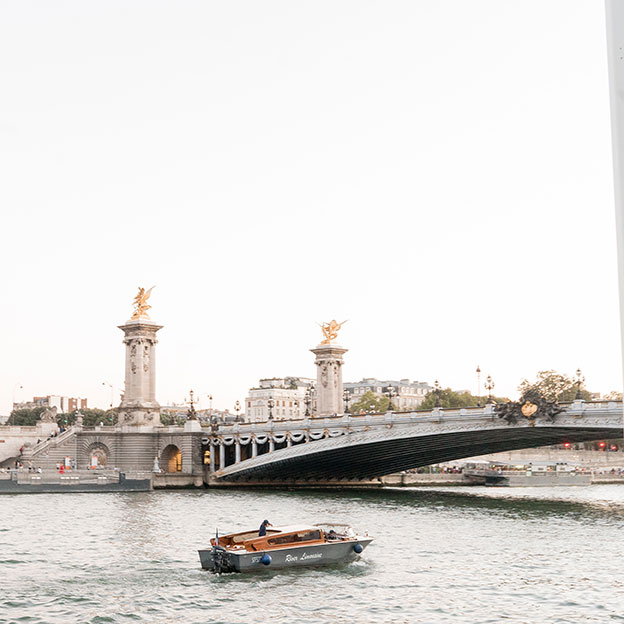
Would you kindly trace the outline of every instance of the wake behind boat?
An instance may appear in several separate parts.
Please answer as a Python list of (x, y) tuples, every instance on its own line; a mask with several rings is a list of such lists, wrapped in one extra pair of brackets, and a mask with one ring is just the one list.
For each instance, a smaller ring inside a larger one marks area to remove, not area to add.
[(266, 528), (266, 535), (260, 536), (258, 530), (227, 534), (211, 539), (211, 548), (198, 550), (202, 568), (219, 573), (228, 572), (246, 572), (266, 568), (284, 568), (315, 565), (327, 565), (348, 562), (357, 558), (373, 539), (367, 535), (356, 535), (352, 528), (347, 525), (333, 524), (324, 524), (313, 526), (304, 525)]

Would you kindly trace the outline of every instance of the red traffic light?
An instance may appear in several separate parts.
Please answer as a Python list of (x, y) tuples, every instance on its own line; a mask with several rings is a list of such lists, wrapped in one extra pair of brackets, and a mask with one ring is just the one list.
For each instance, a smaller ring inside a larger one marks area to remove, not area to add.
[(606, 445), (606, 443), (604, 442), (599, 442), (599, 446), (600, 448), (604, 448)]

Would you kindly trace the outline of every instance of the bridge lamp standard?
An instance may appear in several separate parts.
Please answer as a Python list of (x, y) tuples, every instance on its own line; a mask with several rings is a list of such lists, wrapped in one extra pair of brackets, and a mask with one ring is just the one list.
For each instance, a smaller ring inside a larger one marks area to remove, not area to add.
[(495, 386), (495, 385), (490, 375), (488, 375), (486, 380), (485, 389), (488, 390), (488, 403), (491, 403), (492, 401), (491, 393)]
[(273, 420), (273, 416), (272, 411), (275, 406), (275, 402), (272, 398), (267, 401), (268, 412), (269, 410), (268, 418), (269, 420)]
[(235, 413), (236, 413), (235, 420), (237, 422), (239, 422), (240, 418), (240, 416), (239, 414), (242, 408), (240, 403), (239, 400), (236, 400), (234, 407)]
[(344, 390), (343, 393), (343, 401), (345, 405), (344, 412), (345, 413), (349, 413), (349, 409), (350, 395), (348, 391), (349, 390)]
[(481, 375), (481, 370), (479, 365), (478, 364), (476, 369), (477, 379), (477, 389), (478, 393), (477, 400), (477, 407), (481, 407), (480, 381)]
[(393, 386), (388, 386), (385, 393), (388, 398), (389, 402), (388, 407), (388, 411), (392, 411), (392, 400), (396, 394), (396, 392)]
[(580, 368), (579, 367), (576, 371), (576, 381), (575, 383), (577, 387), (576, 391), (575, 400), (581, 400), (582, 398), (581, 391), (581, 387), (585, 380), (585, 376), (582, 376), (582, 372)]
[(307, 418), (310, 416), (310, 406), (312, 402), (311, 395), (311, 389), (309, 386), (306, 390), (304, 397), (304, 401), (303, 401), (306, 407), (304, 416)]

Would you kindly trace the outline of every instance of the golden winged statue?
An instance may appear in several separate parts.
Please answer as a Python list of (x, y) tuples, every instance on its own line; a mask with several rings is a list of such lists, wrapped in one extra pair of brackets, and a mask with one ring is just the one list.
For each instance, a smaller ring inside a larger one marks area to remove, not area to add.
[(322, 331), (325, 338), (320, 344), (329, 344), (337, 338), (338, 332), (340, 329), (347, 321), (340, 323), (334, 320), (320, 325)]
[(139, 292), (135, 297), (133, 301), (135, 308), (131, 320), (144, 319), (149, 319), (147, 312), (151, 307), (151, 306), (147, 304), (147, 299), (148, 300), (154, 287), (154, 286), (145, 292), (145, 288), (139, 287)]

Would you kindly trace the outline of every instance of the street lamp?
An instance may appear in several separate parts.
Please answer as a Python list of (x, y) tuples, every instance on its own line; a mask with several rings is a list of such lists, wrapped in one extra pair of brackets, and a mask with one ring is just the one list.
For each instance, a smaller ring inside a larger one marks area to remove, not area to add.
[(235, 421), (238, 422), (240, 417), (239, 414), (239, 413), (241, 410), (241, 405), (239, 401), (240, 400), (236, 400), (234, 407), (235, 413), (236, 411)]
[(18, 389), (23, 389), (23, 385), (19, 382), (17, 382), (14, 387), (13, 392), (13, 408), (15, 408), (16, 398), (16, 394)]
[(309, 386), (306, 390), (304, 397), (304, 403), (306, 407), (305, 414), (304, 414), (306, 418), (310, 416), (310, 404), (312, 403), (311, 394), (311, 389)]
[(273, 420), (273, 417), (272, 410), (275, 406), (275, 403), (273, 399), (269, 399), (267, 402), (267, 406), (269, 411), (268, 418), (269, 420)]
[(349, 413), (349, 411), (350, 393), (347, 391), (349, 390), (344, 390), (343, 393), (343, 401), (345, 405), (344, 412), (345, 413)]
[(481, 408), (481, 404), (480, 400), (481, 398), (480, 391), (480, 382), (481, 370), (479, 365), (478, 364), (476, 369), (477, 379), (477, 387), (478, 393), (477, 400), (478, 398), (477, 406)]
[(388, 411), (392, 411), (392, 399), (396, 394), (396, 392), (393, 386), (388, 386), (385, 393), (389, 400), (388, 409)]
[(576, 372), (576, 383), (575, 381), (577, 388), (576, 393), (575, 400), (579, 400), (582, 399), (581, 390), (581, 386), (585, 379), (582, 375), (581, 369), (579, 367)]
[(488, 403), (491, 403), (491, 392), (495, 386), (495, 385), (490, 375), (488, 375), (486, 380), (485, 389), (488, 390)]
[(369, 409), (369, 413), (371, 413), (371, 414), (375, 412), (375, 406), (374, 404), (370, 404)]
[(440, 407), (441, 396), (441, 387), (438, 381), (439, 380), (435, 380), (434, 385), (435, 400), (435, 404), (434, 407)]
[(194, 400), (194, 391), (191, 389), (189, 392), (189, 399), (190, 407), (188, 411), (187, 412), (187, 419), (190, 420), (197, 420), (197, 414), (195, 409)]
[(111, 387), (110, 388), (111, 394), (110, 405), (110, 409), (114, 408), (113, 407), (114, 395), (114, 389), (113, 385), (107, 382), (102, 382), (102, 385)]

